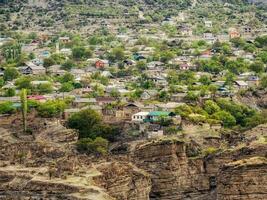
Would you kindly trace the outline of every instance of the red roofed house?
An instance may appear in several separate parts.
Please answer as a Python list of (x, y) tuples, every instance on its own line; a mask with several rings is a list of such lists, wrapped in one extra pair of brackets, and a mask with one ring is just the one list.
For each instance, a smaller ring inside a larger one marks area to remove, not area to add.
[(98, 69), (102, 69), (106, 67), (108, 67), (109, 63), (107, 60), (98, 60), (97, 62), (96, 60), (95, 67)]
[(184, 63), (179, 66), (180, 70), (189, 70), (190, 69), (190, 65), (186, 63)]
[(231, 31), (230, 30), (229, 35), (230, 39), (237, 38), (239, 38), (241, 36), (239, 32), (235, 30)]
[(45, 102), (46, 101), (46, 97), (45, 97), (41, 95), (30, 95), (32, 96), (27, 96), (27, 99), (32, 100), (38, 101), (41, 102)]

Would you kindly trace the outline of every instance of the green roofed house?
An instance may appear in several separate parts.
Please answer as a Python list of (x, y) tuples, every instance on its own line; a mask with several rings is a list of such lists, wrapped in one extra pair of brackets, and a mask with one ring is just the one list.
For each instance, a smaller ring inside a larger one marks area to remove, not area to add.
[(162, 111), (151, 111), (153, 112), (149, 112), (147, 116), (147, 119), (143, 121), (148, 122), (155, 122), (160, 120), (160, 118), (173, 117), (176, 115), (176, 114), (172, 112)]

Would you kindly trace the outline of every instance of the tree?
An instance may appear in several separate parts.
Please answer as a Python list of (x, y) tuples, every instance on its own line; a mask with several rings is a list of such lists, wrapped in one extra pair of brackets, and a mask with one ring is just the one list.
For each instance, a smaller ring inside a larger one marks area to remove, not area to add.
[(12, 102), (8, 102), (10, 101), (6, 102), (0, 103), (0, 114), (10, 114), (14, 112), (15, 111), (15, 107), (14, 109)]
[(109, 60), (113, 62), (116, 61), (121, 61), (125, 58), (125, 54), (123, 48), (119, 47), (114, 48), (112, 49), (110, 54), (109, 56)]
[(12, 97), (16, 95), (16, 92), (14, 88), (8, 88), (5, 92), (4, 96), (8, 97)]
[(112, 89), (111, 93), (110, 91), (110, 96), (115, 98), (119, 98), (120, 96), (120, 92), (119, 94), (118, 90), (114, 89)]
[(16, 68), (12, 67), (9, 67), (5, 69), (3, 78), (4, 78), (5, 81), (11, 81), (19, 76), (19, 73)]
[(32, 60), (36, 58), (35, 54), (32, 52), (31, 52), (28, 57), (31, 61)]
[(147, 69), (147, 65), (145, 61), (138, 61), (136, 64), (137, 70), (138, 68), (141, 72), (142, 71)]
[(39, 116), (48, 118), (59, 117), (62, 113), (66, 107), (66, 105), (64, 101), (60, 100), (50, 100), (43, 103), (39, 104), (37, 108), (38, 114)]
[(101, 137), (98, 137), (94, 139), (94, 140), (90, 138), (84, 138), (80, 139), (77, 143), (77, 147), (78, 151), (88, 153), (94, 153), (103, 155), (107, 154), (108, 150), (108, 141), (105, 139)]
[(72, 55), (75, 60), (79, 60), (89, 58), (92, 56), (92, 53), (90, 49), (87, 49), (84, 47), (77, 46), (73, 48), (72, 51)]
[(50, 57), (51, 58), (45, 58), (43, 62), (43, 66), (46, 70), (47, 73), (49, 67), (55, 64), (55, 60)]
[(70, 128), (77, 129), (79, 132), (79, 138), (94, 138), (95, 136), (95, 129), (99, 127), (101, 123), (101, 118), (99, 114), (96, 111), (89, 109), (85, 110), (83, 110), (79, 112), (72, 115), (68, 120), (68, 125)]
[(0, 88), (4, 86), (4, 80), (1, 76), (0, 79)]
[(220, 111), (220, 107), (213, 101), (212, 100), (208, 100), (206, 101), (205, 101), (204, 105), (204, 109), (207, 113), (211, 115), (219, 111)]
[(15, 85), (16, 85), (18, 89), (24, 89), (22, 88), (27, 89), (31, 89), (32, 87), (31, 82), (31, 78), (27, 76), (22, 76), (16, 80)]
[(217, 112), (212, 116), (216, 119), (221, 121), (225, 127), (231, 127), (235, 125), (236, 125), (236, 121), (235, 117), (230, 114), (229, 112), (225, 111), (221, 111)]
[(101, 137), (110, 141), (114, 141), (115, 138), (120, 132), (117, 128), (109, 125), (104, 124), (101, 120), (101, 116), (95, 111), (91, 109), (86, 109), (74, 114), (69, 118), (67, 123), (69, 127), (75, 129), (79, 131), (79, 139), (85, 138), (89, 138), (94, 139), (98, 137)]
[(210, 85), (211, 84), (211, 80), (209, 76), (205, 75), (202, 75), (199, 80), (199, 82), (203, 84), (204, 85)]
[(21, 106), (22, 115), (23, 125), (23, 131), (25, 132), (27, 131), (27, 127), (26, 120), (28, 107), (27, 109), (27, 91), (26, 89), (22, 89), (21, 92), (20, 96)]
[(70, 71), (74, 66), (75, 65), (73, 61), (69, 60), (67, 60), (64, 64), (63, 63), (61, 68), (65, 70)]
[(62, 76), (60, 78), (60, 82), (63, 83), (70, 82), (74, 82), (74, 75), (70, 73), (66, 72), (68, 73), (66, 73)]
[(261, 73), (264, 72), (264, 63), (260, 61), (257, 61), (255, 62), (250, 65), (250, 69), (255, 72), (257, 73)]
[(267, 51), (263, 51), (265, 52), (262, 52), (258, 55), (260, 59), (261, 59), (263, 63), (267, 64)]
[(53, 91), (53, 87), (51, 83), (42, 83), (44, 84), (39, 84), (36, 89), (37, 90), (39, 94), (43, 94), (52, 93)]
[(66, 82), (62, 84), (60, 89), (58, 90), (61, 92), (69, 92), (73, 90), (74, 88), (73, 84), (70, 82)]
[(263, 88), (267, 88), (267, 76), (266, 75), (261, 78), (260, 86)]
[(189, 91), (185, 97), (185, 99), (191, 102), (194, 102), (198, 100), (199, 96), (199, 95), (194, 92), (190, 91)]

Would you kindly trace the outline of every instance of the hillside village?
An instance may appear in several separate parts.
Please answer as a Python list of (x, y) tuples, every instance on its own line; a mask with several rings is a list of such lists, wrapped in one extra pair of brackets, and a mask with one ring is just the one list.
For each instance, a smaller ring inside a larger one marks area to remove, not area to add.
[[(131, 123), (140, 125), (136, 131), (150, 133), (156, 136), (164, 134), (164, 126), (152, 126), (151, 131), (143, 128), (143, 124), (154, 122), (162, 118), (175, 119), (175, 123), (168, 124), (174, 129), (180, 130), (181, 119), (201, 123), (224, 126), (225, 118), (233, 116), (215, 116), (205, 110), (205, 103), (216, 106), (216, 99), (223, 98), (230, 102), (249, 91), (253, 91), (266, 87), (267, 76), (265, 75), (267, 55), (265, 50), (267, 39), (265, 26), (235, 25), (226, 27), (224, 32), (214, 33), (214, 29), (218, 28), (217, 21), (207, 18), (200, 19), (200, 26), (207, 30), (202, 34), (196, 33), (192, 24), (186, 19), (192, 17), (183, 11), (176, 16), (165, 17), (162, 21), (148, 26), (140, 27), (136, 30), (124, 27), (116, 28), (108, 24), (102, 24), (94, 32), (86, 37), (75, 33), (37, 32), (31, 32), (27, 34), (4, 31), (1, 40), (2, 57), (1, 66), (1, 90), (2, 114), (14, 113), (20, 106), (19, 89), (27, 89), (28, 99), (44, 106), (50, 106), (59, 102), (68, 102), (59, 118), (65, 120), (73, 114), (88, 108), (94, 110), (102, 116), (104, 121), (111, 123)], [(196, 108), (195, 105), (202, 105), (203, 110)], [(191, 111), (183, 117), (185, 109)], [(253, 109), (258, 110), (257, 105), (253, 105)], [(48, 117), (56, 117), (52, 113)], [(233, 119), (233, 125), (238, 125)]]
[[(196, 140), (204, 146), (202, 150), (193, 149), (190, 155), (195, 158), (226, 151), (226, 149), (239, 147), (240, 141), (250, 143), (254, 139), (245, 139), (243, 135), (231, 138), (227, 138), (228, 146), (224, 143), (208, 146), (200, 137), (211, 141), (225, 138), (227, 134), (244, 132), (266, 123), (267, 93), (267, 7), (262, 4), (234, 4), (230, 2), (213, 2), (183, 1), (179, 4), (173, 0), (168, 4), (128, 1), (104, 1), (98, 4), (69, 1), (22, 1), (17, 4), (0, 2), (0, 127), (8, 130), (17, 138), (27, 141), (34, 141), (41, 137), (39, 133), (53, 126), (56, 130), (75, 129), (77, 133), (74, 145), (78, 152), (98, 157), (110, 155), (125, 151), (123, 144), (129, 141), (134, 147), (136, 142), (148, 142), (159, 139), (177, 137), (186, 141)], [(266, 144), (266, 134), (262, 134), (255, 139), (259, 144)], [(239, 143), (235, 144), (238, 137)]]

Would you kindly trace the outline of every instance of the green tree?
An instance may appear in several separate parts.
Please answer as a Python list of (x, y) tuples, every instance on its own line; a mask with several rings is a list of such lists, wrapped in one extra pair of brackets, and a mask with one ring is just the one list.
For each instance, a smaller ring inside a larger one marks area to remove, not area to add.
[(205, 75), (202, 75), (199, 80), (199, 82), (203, 84), (204, 85), (210, 85), (211, 84), (211, 80), (209, 76)]
[(108, 141), (105, 139), (101, 137), (97, 137), (97, 138), (93, 140), (94, 139), (88, 138), (84, 138), (80, 139), (77, 143), (77, 147), (78, 151), (88, 153), (92, 153), (104, 155), (107, 154), (108, 150)]
[(27, 122), (26, 124), (27, 112), (28, 109), (27, 104), (27, 91), (26, 89), (22, 89), (21, 92), (20, 96), (21, 106), (22, 115), (23, 125), (23, 131), (26, 132), (27, 130)]
[(70, 73), (66, 72), (68, 73), (66, 73), (62, 76), (60, 78), (60, 82), (63, 83), (70, 82), (74, 82), (74, 75)]
[(73, 84), (70, 82), (66, 82), (62, 84), (60, 89), (58, 90), (61, 92), (69, 92), (73, 90), (74, 88)]
[(212, 100), (208, 100), (206, 101), (205, 101), (204, 105), (204, 109), (207, 113), (211, 115), (215, 113), (220, 111), (220, 107), (213, 101)]
[(70, 71), (74, 66), (75, 65), (73, 61), (69, 60), (68, 60), (64, 63), (63, 63), (61, 68), (65, 70)]
[(45, 58), (43, 62), (43, 66), (46, 70), (46, 73), (48, 71), (49, 67), (55, 64), (56, 63), (55, 60), (50, 57), (49, 58)]
[(225, 127), (231, 127), (235, 125), (236, 125), (236, 121), (235, 117), (230, 114), (229, 112), (225, 111), (221, 111), (217, 112), (212, 116), (216, 119), (221, 121)]
[(14, 112), (15, 110), (14, 106), (13, 108), (13, 103), (8, 101), (6, 102), (0, 103), (0, 114), (10, 114)]
[(260, 83), (261, 88), (267, 88), (267, 76), (266, 75), (262, 77)]
[(257, 73), (261, 73), (264, 72), (264, 63), (260, 61), (257, 61), (255, 62), (250, 65), (250, 69), (255, 72)]
[(11, 81), (19, 76), (19, 73), (16, 68), (12, 67), (9, 67), (5, 69), (3, 78), (4, 78), (5, 81)]
[(89, 49), (84, 48), (86, 47), (77, 46), (73, 48), (72, 51), (72, 55), (75, 60), (79, 60), (89, 58), (92, 56), (92, 51)]
[(39, 84), (36, 89), (36, 90), (39, 94), (43, 94), (52, 93), (53, 91), (53, 87), (51, 83), (42, 83), (44, 84)]
[(37, 108), (38, 114), (38, 115), (42, 117), (49, 118), (59, 117), (62, 113), (66, 107), (66, 103), (64, 101), (60, 100), (50, 100), (44, 103), (39, 104)]
[(83, 110), (79, 112), (72, 115), (68, 120), (68, 125), (70, 128), (77, 129), (79, 132), (79, 138), (94, 138), (95, 136), (95, 129), (100, 127), (101, 122), (101, 118), (99, 114), (96, 111), (89, 109), (85, 110)]
[(16, 92), (14, 88), (9, 88), (5, 91), (4, 96), (8, 97), (12, 97), (16, 95)]
[(31, 80), (32, 79), (28, 76), (22, 76), (20, 77), (16, 80), (15, 85), (16, 85), (18, 89), (24, 89), (22, 88), (27, 89), (32, 89)]
[(0, 88), (4, 86), (4, 80), (1, 76), (0, 79)]
[(98, 137), (104, 137), (102, 138), (107, 139), (110, 141), (114, 141), (115, 138), (120, 132), (117, 128), (109, 125), (104, 124), (101, 120), (101, 116), (95, 111), (91, 109), (86, 109), (88, 110), (83, 110), (79, 112), (74, 114), (69, 118), (67, 123), (69, 127), (75, 129), (79, 131), (79, 139), (84, 138), (89, 138), (94, 139)]

